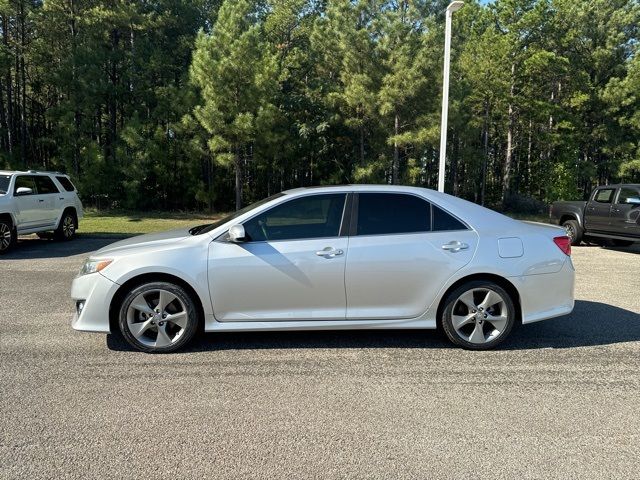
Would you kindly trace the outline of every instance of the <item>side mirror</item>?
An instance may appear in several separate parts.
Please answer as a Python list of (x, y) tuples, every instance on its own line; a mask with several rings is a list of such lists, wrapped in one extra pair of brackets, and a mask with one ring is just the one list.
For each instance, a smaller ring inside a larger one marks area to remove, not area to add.
[(235, 243), (240, 243), (246, 241), (246, 236), (244, 227), (240, 224), (230, 226), (229, 233), (229, 241)]
[(29, 195), (33, 194), (33, 190), (31, 188), (25, 187), (20, 187), (16, 190), (15, 195), (16, 196), (22, 196)]
[(630, 197), (626, 199), (626, 203), (628, 204), (635, 205), (640, 205), (640, 197)]

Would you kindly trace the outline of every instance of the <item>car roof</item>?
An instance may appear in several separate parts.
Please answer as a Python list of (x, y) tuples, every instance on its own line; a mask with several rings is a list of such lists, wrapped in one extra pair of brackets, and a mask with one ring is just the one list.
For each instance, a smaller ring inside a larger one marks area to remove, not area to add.
[(601, 185), (595, 188), (598, 189), (612, 188), (629, 187), (640, 187), (640, 184), (632, 184), (627, 183), (623, 184), (617, 184)]
[(17, 174), (40, 175), (50, 175), (63, 176), (68, 177), (68, 175), (64, 173), (55, 171), (39, 171), (31, 170), (27, 171), (11, 170), (0, 170), (0, 175), (13, 175)]

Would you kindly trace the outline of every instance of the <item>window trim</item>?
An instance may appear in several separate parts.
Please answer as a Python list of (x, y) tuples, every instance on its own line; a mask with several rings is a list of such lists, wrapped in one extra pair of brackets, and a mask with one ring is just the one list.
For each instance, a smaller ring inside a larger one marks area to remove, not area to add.
[[(297, 195), (287, 200), (280, 202), (266, 210), (261, 211), (245, 219), (240, 223), (243, 225), (247, 222), (258, 216), (292, 201), (312, 196), (333, 195), (339, 194), (345, 196), (343, 206), (343, 210), (337, 236), (323, 237), (310, 237), (290, 239), (245, 241), (240, 244), (276, 243), (281, 242), (307, 241), (311, 240), (332, 239), (343, 238), (348, 236), (344, 231), (343, 225), (345, 224), (345, 220), (351, 215), (351, 212), (347, 212), (347, 207), (349, 203), (349, 197), (354, 193), (347, 191), (342, 191), (333, 193), (327, 192), (320, 193), (316, 192), (310, 192), (309, 194)], [(214, 240), (226, 243), (230, 243), (228, 229)]]
[[(431, 200), (421, 195), (411, 192), (379, 191), (363, 191), (361, 192), (355, 192), (354, 205), (352, 216), (350, 232), (350, 237), (360, 237), (364, 238), (371, 237), (388, 236), (411, 235), (421, 235), (446, 232), (473, 231), (469, 224), (445, 208)], [(429, 204), (430, 212), (430, 230), (426, 231), (407, 232), (395, 233), (386, 233), (363, 235), (357, 235), (357, 224), (359, 212), (359, 193), (369, 194), (369, 193), (393, 195), (408, 195), (416, 197)], [(463, 230), (433, 230), (433, 207), (434, 205), (460, 222), (466, 228)]]

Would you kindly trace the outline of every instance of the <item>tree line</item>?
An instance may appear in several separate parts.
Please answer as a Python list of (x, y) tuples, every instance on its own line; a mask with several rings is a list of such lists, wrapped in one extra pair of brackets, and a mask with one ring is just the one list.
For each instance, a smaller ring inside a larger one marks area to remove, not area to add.
[[(287, 188), (336, 183), (387, 183), (437, 187), (445, 0), (139, 0), (0, 0), (0, 168), (62, 170), (71, 175), (86, 203), (111, 208), (228, 210)], [(640, 180), (640, 61), (638, 35), (640, 4), (637, 0), (500, 0), (484, 5), (471, 0), (454, 15), (453, 25), (446, 191), (486, 205), (529, 209), (559, 198), (582, 198), (595, 184)]]

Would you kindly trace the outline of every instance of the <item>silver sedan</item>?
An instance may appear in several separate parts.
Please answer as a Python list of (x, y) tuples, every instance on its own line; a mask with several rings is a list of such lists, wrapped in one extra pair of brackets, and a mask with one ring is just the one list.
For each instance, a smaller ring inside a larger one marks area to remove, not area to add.
[(387, 186), (357, 185), (289, 190), (261, 201), (215, 223), (182, 230), (146, 235), (117, 242), (93, 253), (71, 285), (76, 311), (72, 324), (74, 329), (102, 333), (121, 333), (134, 348), (147, 352), (172, 352), (185, 346), (198, 331), (325, 330), (332, 329), (436, 329), (439, 325), (454, 344), (473, 350), (492, 349), (506, 338), (514, 326), (568, 314), (573, 310), (574, 269), (570, 255), (570, 241), (560, 227), (517, 221), (459, 198), (422, 188)]

